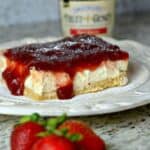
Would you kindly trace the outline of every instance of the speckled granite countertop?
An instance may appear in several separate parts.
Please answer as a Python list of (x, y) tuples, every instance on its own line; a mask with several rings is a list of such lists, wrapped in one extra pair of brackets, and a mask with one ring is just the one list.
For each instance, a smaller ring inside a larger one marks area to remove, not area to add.
[[(89, 117), (85, 117), (77, 118), (85, 121), (92, 126), (96, 133), (102, 137), (106, 142), (108, 150), (150, 150), (150, 105), (149, 105), (127, 111), (113, 114), (97, 116)], [(144, 44), (150, 45), (150, 15), (140, 15), (140, 17), (130, 16), (131, 17), (125, 16), (124, 18), (118, 19), (117, 24), (115, 29), (115, 33), (114, 37), (121, 39), (129, 39), (138, 41)], [(7, 27), (0, 27), (0, 44), (7, 41), (16, 40), (27, 37), (35, 37), (56, 36), (60, 36), (60, 30), (59, 23), (55, 22), (51, 23), (52, 22), (47, 22), (36, 25), (24, 25)], [(18, 117), (12, 116), (8, 116), (0, 115), (0, 150), (9, 150), (9, 137), (10, 131), (12, 127), (17, 121)]]

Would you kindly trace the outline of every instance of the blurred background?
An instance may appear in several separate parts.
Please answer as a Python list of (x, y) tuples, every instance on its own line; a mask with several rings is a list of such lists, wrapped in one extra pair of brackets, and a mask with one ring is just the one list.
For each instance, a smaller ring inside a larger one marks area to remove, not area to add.
[[(27, 37), (35, 37), (56, 36), (61, 36), (60, 18), (59, 9), (59, 0), (7, 0), (3, 1), (1, 0), (0, 9), (0, 43), (7, 41), (16, 40)], [(143, 43), (150, 44), (149, 40), (150, 34), (150, 0), (117, 0), (116, 8), (116, 12), (115, 31), (113, 37), (121, 39), (130, 39), (140, 41)], [(145, 39), (143, 41), (142, 38), (144, 35)]]

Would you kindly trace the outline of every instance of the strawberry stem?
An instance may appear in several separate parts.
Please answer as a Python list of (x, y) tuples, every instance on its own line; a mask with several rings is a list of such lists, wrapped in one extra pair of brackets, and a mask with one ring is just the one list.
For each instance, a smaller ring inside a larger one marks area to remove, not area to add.
[(56, 134), (55, 135), (64, 137), (73, 142), (81, 141), (80, 140), (84, 137), (80, 134), (70, 134), (68, 129), (66, 128), (59, 129), (59, 126), (64, 123), (67, 119), (67, 115), (65, 114), (62, 115), (62, 116), (54, 118), (45, 119), (38, 114), (36, 113), (31, 114), (33, 115), (28, 115), (21, 118), (19, 122), (21, 124), (32, 121), (32, 122), (36, 122), (41, 125), (45, 127), (46, 131), (38, 133), (37, 136), (40, 137), (44, 137), (48, 136), (52, 134)]
[(39, 114), (35, 113), (34, 112), (31, 116), (31, 120), (36, 122), (37, 121), (39, 120), (40, 116)]
[(66, 136), (68, 132), (68, 129), (67, 128), (64, 128), (60, 129), (60, 130), (64, 136)]
[(45, 137), (51, 134), (48, 133), (50, 132), (44, 131), (46, 132), (41, 132), (36, 135), (36, 136), (41, 137)]
[(19, 124), (22, 124), (30, 121), (30, 116), (26, 116), (22, 117), (19, 121)]
[(67, 134), (66, 137), (67, 138), (71, 141), (73, 142), (77, 142), (82, 140), (83, 138), (84, 137), (80, 134)]
[(51, 118), (46, 121), (46, 128), (48, 131), (52, 131), (56, 129), (57, 129), (58, 126), (63, 123), (67, 120), (67, 116), (68, 115), (64, 114), (62, 116), (55, 118)]
[(21, 117), (20, 122), (19, 120), (19, 124), (21, 124), (32, 121), (32, 122), (36, 122), (41, 125), (45, 125), (45, 121), (44, 118), (40, 117), (40, 115), (36, 113), (31, 114), (33, 115), (28, 115)]

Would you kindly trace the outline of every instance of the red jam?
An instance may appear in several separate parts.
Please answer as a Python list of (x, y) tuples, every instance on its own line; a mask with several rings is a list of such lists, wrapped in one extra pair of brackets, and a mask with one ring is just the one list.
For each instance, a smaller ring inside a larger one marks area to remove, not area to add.
[(84, 69), (88, 69), (92, 70), (99, 66), (102, 61), (109, 60), (121, 60), (128, 59), (129, 56), (127, 52), (121, 51), (119, 47), (115, 45), (110, 44), (97, 37), (88, 35), (79, 35), (72, 37), (68, 37), (58, 41), (40, 44), (31, 44), (27, 45), (6, 50), (4, 54), (8, 61), (7, 67), (3, 73), (3, 78), (4, 78), (11, 93), (15, 95), (23, 95), (24, 87), (24, 83), (26, 78), (29, 74), (29, 70), (34, 67), (37, 70), (49, 71), (58, 72), (65, 72), (69, 74), (72, 81), (67, 85), (63, 87), (58, 87), (57, 92), (58, 98), (63, 99), (67, 99), (73, 97), (74, 93), (73, 92), (73, 79), (77, 71), (81, 71)]

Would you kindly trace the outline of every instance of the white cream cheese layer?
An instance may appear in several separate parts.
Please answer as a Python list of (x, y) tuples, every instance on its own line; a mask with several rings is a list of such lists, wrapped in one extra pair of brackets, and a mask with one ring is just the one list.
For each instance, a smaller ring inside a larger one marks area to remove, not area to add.
[(5, 57), (0, 53), (0, 82), (3, 82), (2, 74), (5, 69), (6, 69), (7, 65), (7, 61)]
[(31, 71), (30, 69), (30, 74), (25, 81), (25, 88), (32, 89), (33, 92), (39, 95), (42, 95), (44, 91), (45, 92), (56, 91), (56, 80), (54, 75), (52, 75), (54, 74), (50, 72), (38, 71), (34, 69), (32, 69)]
[[(113, 78), (119, 76), (121, 72), (126, 71), (127, 71), (128, 65), (128, 60), (121, 60), (117, 61), (108, 61), (106, 62), (101, 64), (96, 70), (92, 71), (87, 69), (81, 72), (76, 73), (73, 83), (75, 89), (81, 90), (82, 89), (89, 84), (95, 82), (105, 80), (109, 78)], [(33, 68), (30, 72), (30, 74), (27, 78), (25, 82), (25, 88), (33, 89), (32, 90), (33, 92), (39, 94), (37, 95), (42, 95), (43, 92), (55, 92), (58, 87), (59, 80), (61, 76), (61, 73), (59, 73), (59, 78), (53, 73), (51, 72), (37, 71), (34, 69)], [(68, 74), (63, 72), (62, 75), (61, 84), (65, 85), (70, 79), (67, 77), (69, 76)], [(127, 78), (125, 81), (124, 79), (124, 84), (128, 83), (127, 82)]]
[[(109, 78), (114, 78), (120, 75), (121, 72), (126, 71), (127, 71), (128, 65), (128, 61), (124, 60), (120, 60), (122, 61), (108, 61), (104, 63), (101, 64), (96, 70), (92, 71), (88, 70), (84, 70), (83, 72), (78, 72), (75, 77), (74, 80), (74, 89), (78, 89), (80, 90), (82, 89), (89, 84), (95, 82), (105, 80)], [(126, 82), (127, 84), (127, 79)]]

